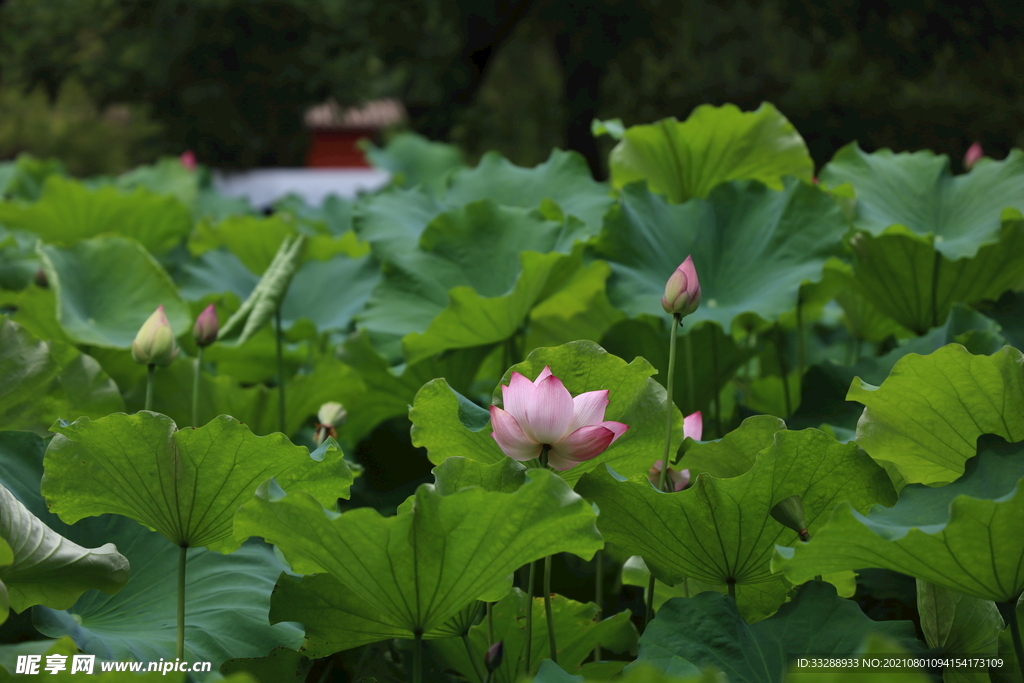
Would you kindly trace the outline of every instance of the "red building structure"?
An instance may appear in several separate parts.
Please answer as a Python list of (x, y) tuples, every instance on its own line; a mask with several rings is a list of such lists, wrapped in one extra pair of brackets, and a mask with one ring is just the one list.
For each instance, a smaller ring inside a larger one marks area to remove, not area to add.
[(334, 101), (329, 101), (306, 112), (305, 121), (310, 131), (310, 140), (306, 160), (306, 168), (366, 168), (371, 167), (358, 145), (359, 140), (367, 138), (378, 145), (381, 130), (399, 123), (405, 119), (405, 112), (400, 102), (393, 99), (383, 99), (369, 102), (358, 107), (342, 108)]

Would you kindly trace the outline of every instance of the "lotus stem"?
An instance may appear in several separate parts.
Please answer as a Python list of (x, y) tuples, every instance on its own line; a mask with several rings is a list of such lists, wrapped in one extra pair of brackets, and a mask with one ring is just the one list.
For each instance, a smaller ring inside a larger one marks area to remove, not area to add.
[(934, 258), (933, 272), (931, 294), (932, 322), (931, 327), (936, 327), (940, 324), (938, 310), (937, 293), (942, 256), (940, 252), (936, 251)]
[(736, 598), (736, 584), (735, 579), (731, 578), (727, 580), (727, 586), (728, 594), (735, 602)]
[(468, 655), (472, 663), (475, 672), (478, 678), (482, 681), (486, 676), (485, 671), (481, 669), (479, 659), (474, 653), (467, 633), (463, 633), (461, 637), (465, 646)]
[(802, 379), (805, 368), (805, 346), (803, 320), (803, 314), (802, 304), (803, 296), (801, 291), (798, 295), (796, 310), (797, 344), (798, 376)]
[(184, 659), (185, 626), (185, 580), (186, 576), (187, 546), (181, 546), (179, 550), (177, 594), (177, 629), (176, 656), (181, 659)]
[(792, 411), (791, 404), (791, 400), (788, 382), (788, 375), (783, 348), (784, 336), (781, 326), (776, 326), (776, 353), (782, 379), (785, 413), (785, 417), (788, 418)]
[(200, 385), (201, 381), (201, 368), (203, 352), (203, 347), (199, 345), (195, 365), (193, 381), (192, 406), (192, 426), (197, 429), (200, 425), (199, 418)]
[(686, 362), (687, 374), (687, 414), (693, 411), (696, 404), (694, 387), (692, 339), (692, 329), (684, 338), (684, 350)]
[(645, 628), (653, 620), (654, 614), (653, 606), (655, 589), (655, 578), (652, 571), (650, 574), (647, 595), (647, 601), (645, 615)]
[(151, 364), (145, 367), (147, 368), (145, 375), (145, 410), (149, 411), (153, 411), (153, 375), (157, 370), (157, 366), (153, 365), (151, 361)]
[(534, 594), (533, 590), (535, 574), (536, 562), (530, 562), (529, 567), (527, 586), (527, 592), (528, 600), (526, 614), (525, 655), (525, 675), (528, 677), (531, 671), (532, 628), (533, 606), (533, 600)]
[(279, 396), (279, 432), (286, 434), (285, 373), (284, 373), (282, 328), (280, 306), (275, 311), (275, 333)]
[[(595, 556), (596, 563), (595, 584), (595, 602), (598, 608), (597, 617), (603, 617), (603, 558), (604, 556), (603, 549), (599, 549)], [(600, 661), (602, 656), (600, 644), (597, 644), (593, 651), (594, 657), (594, 661)]]
[(1016, 604), (1019, 598), (1008, 602), (1009, 610), (1008, 619), (1011, 631), (1011, 635), (1018, 666), (1024, 681), (1024, 644), (1022, 641)]
[(422, 683), (422, 651), (423, 647), (422, 642), (422, 632), (417, 630), (414, 634), (413, 663), (413, 683)]
[(544, 569), (544, 602), (549, 639), (550, 651), (550, 658), (552, 662), (557, 663), (557, 655), (556, 638), (551, 601), (551, 575), (552, 555), (545, 556)]
[(488, 602), (485, 605), (487, 623), (488, 637), (488, 643), (493, 643), (494, 630), (493, 625), (493, 607), (495, 603)]
[(714, 393), (713, 397), (714, 405), (714, 413), (716, 433), (716, 437), (720, 439), (723, 435), (721, 416), (721, 393), (718, 358), (718, 347), (717, 336), (712, 328), (711, 343), (712, 367), (713, 377), (712, 384), (714, 388)]
[(672, 410), (674, 406), (673, 397), (675, 364), (676, 360), (676, 344), (678, 327), (682, 324), (680, 315), (675, 315), (671, 324), (668, 367), (666, 387), (667, 405), (667, 412), (665, 438), (663, 451), (662, 466), (660, 474), (659, 489), (665, 492), (668, 479), (669, 456), (672, 437), (673, 419), (674, 415)]

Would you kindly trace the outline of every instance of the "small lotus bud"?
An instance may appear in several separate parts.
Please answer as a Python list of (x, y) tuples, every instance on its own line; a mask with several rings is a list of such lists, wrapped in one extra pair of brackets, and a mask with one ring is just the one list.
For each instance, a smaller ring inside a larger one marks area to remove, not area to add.
[(34, 281), (37, 286), (43, 288), (48, 288), (48, 277), (44, 269), (41, 267), (37, 269), (37, 270), (34, 276)]
[(318, 421), (314, 438), (314, 442), (318, 446), (324, 442), (328, 436), (337, 438), (336, 428), (344, 424), (347, 417), (347, 412), (341, 404), (336, 402), (329, 402), (322, 405), (317, 414)]
[(500, 667), (503, 659), (503, 641), (498, 641), (490, 646), (485, 656), (485, 666), (489, 674), (492, 673)]
[(177, 355), (178, 349), (173, 332), (164, 311), (164, 307), (160, 305), (141, 327), (132, 345), (132, 356), (137, 363), (145, 365), (156, 365), (165, 366), (170, 364)]
[(701, 297), (701, 290), (697, 274), (691, 256), (687, 256), (683, 263), (674, 271), (667, 281), (664, 295), (661, 302), (664, 310), (669, 314), (684, 317), (696, 311), (700, 303)]
[(789, 497), (778, 503), (770, 510), (770, 514), (776, 521), (798, 533), (802, 541), (807, 542), (809, 539), (809, 534), (806, 527), (801, 497), (797, 494)]
[(198, 346), (203, 347), (210, 345), (217, 339), (219, 328), (219, 323), (214, 304), (209, 304), (197, 318), (193, 328), (193, 336), (195, 341)]
[[(677, 471), (670, 467), (666, 475), (667, 481), (671, 483), (672, 490), (676, 492), (683, 490), (689, 484), (691, 476), (688, 469)], [(664, 460), (658, 460), (649, 470), (648, 479), (656, 488), (660, 486), (660, 478)]]
[(191, 171), (195, 170), (197, 163), (196, 156), (192, 150), (187, 150), (179, 156), (179, 161), (187, 170)]
[(966, 170), (971, 170), (976, 163), (985, 155), (979, 142), (975, 141), (968, 149), (964, 156), (963, 163)]

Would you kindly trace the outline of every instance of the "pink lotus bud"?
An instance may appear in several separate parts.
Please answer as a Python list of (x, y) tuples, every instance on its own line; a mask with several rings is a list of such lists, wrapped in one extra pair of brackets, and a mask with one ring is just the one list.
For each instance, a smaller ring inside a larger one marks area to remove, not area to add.
[[(683, 433), (684, 438), (691, 438), (699, 441), (702, 436), (703, 427), (702, 422), (702, 414), (699, 410), (684, 418)], [(666, 476), (671, 483), (673, 490), (677, 492), (686, 488), (690, 481), (690, 473), (688, 468), (678, 472), (670, 467)], [(660, 487), (660, 479), (664, 461), (659, 459), (650, 469), (648, 477), (650, 482), (656, 487)]]
[(219, 323), (214, 304), (210, 304), (197, 318), (193, 328), (193, 336), (195, 341), (198, 346), (203, 347), (210, 345), (217, 339), (219, 328)]
[(485, 666), (488, 672), (492, 673), (500, 667), (503, 659), (503, 641), (498, 641), (490, 646), (485, 656)]
[(819, 184), (819, 182), (816, 176), (812, 178), (814, 184)]
[(963, 163), (966, 170), (971, 170), (976, 163), (985, 155), (979, 142), (975, 141), (968, 149), (964, 156)]
[(699, 306), (701, 298), (701, 290), (697, 274), (691, 256), (687, 256), (683, 263), (674, 271), (667, 281), (662, 302), (663, 309), (669, 314), (684, 317), (696, 311)]
[(164, 311), (164, 307), (160, 305), (141, 327), (132, 345), (132, 356), (137, 363), (145, 365), (158, 365), (163, 366), (170, 365), (178, 353), (178, 349), (173, 332)]
[(180, 155), (179, 159), (181, 164), (189, 171), (194, 171), (197, 164), (196, 156), (193, 151), (188, 150)]

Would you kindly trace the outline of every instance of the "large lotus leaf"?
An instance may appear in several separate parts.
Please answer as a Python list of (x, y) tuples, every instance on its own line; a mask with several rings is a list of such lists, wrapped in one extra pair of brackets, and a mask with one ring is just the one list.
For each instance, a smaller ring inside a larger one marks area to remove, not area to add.
[(235, 255), (248, 270), (257, 275), (261, 275), (267, 270), (285, 239), (296, 234), (296, 227), (293, 221), (286, 220), (283, 216), (276, 215), (271, 217), (241, 216), (233, 216), (214, 224), (207, 222), (200, 223), (189, 240), (188, 246), (192, 256), (199, 256), (206, 252), (224, 246), (231, 253)]
[(351, 239), (359, 245), (360, 253), (352, 256), (368, 253), (370, 249), (368, 243), (361, 242), (355, 234), (345, 235), (352, 232), (354, 203), (333, 194), (327, 196), (318, 207), (309, 205), (301, 195), (290, 193), (274, 202), (273, 209), (276, 213), (289, 214), (297, 220), (301, 226), (308, 227), (315, 233)]
[(0, 319), (0, 377), (4, 378), (0, 390), (0, 423), (7, 429), (27, 429), (45, 435), (47, 427), (59, 418), (71, 419), (82, 416), (98, 418), (110, 413), (124, 410), (124, 403), (115, 384), (101, 369), (94, 359), (59, 341), (40, 341), (26, 329), (11, 321)]
[(815, 166), (805, 143), (791, 123), (771, 104), (763, 103), (755, 112), (742, 112), (732, 103), (719, 107), (704, 105), (696, 107), (684, 122), (669, 117), (653, 124), (633, 126), (625, 130), (622, 139), (611, 152), (609, 162), (613, 185), (619, 188), (639, 180), (646, 180), (652, 191), (666, 195), (672, 203), (684, 202), (694, 197), (705, 197), (719, 184), (734, 180), (755, 179), (775, 189), (782, 188), (782, 176), (794, 176), (810, 181)]
[[(92, 546), (112, 540), (132, 565), (127, 586), (111, 597), (91, 590), (64, 612), (36, 606), (32, 615), (38, 627), (50, 634), (70, 634), (85, 651), (107, 659), (150, 661), (173, 657), (176, 639), (175, 624), (178, 550), (161, 536), (122, 516), (106, 515), (82, 520), (70, 527), (48, 509), (39, 489), (46, 443), (30, 433), (0, 431), (0, 483), (9, 488), (29, 510), (56, 532), (81, 545)], [(270, 625), (266, 618), (274, 582), (284, 566), (267, 547), (253, 543), (228, 556), (199, 549), (189, 550), (186, 593), (186, 652), (194, 659), (220, 662), (228, 657), (261, 654), (268, 648), (280, 644), (296, 646), (301, 640), (301, 631), (293, 625)], [(238, 575), (246, 575), (247, 581), (239, 582)]]
[[(128, 561), (111, 542), (92, 549), (81, 547), (53, 531), (27, 509), (6, 487), (0, 485), (0, 538), (5, 546), (0, 553), (0, 586), (6, 589), (3, 613), (6, 617), (7, 606), (19, 613), (32, 605), (45, 604), (58, 608), (69, 607), (85, 592), (93, 588), (114, 594), (126, 584), (129, 573)], [(6, 450), (12, 446), (10, 433), (16, 440), (21, 432), (0, 432), (0, 447)]]
[(231, 536), (232, 515), (262, 482), (273, 476), (285, 484), (309, 492), (324, 503), (333, 505), (339, 497), (347, 497), (353, 476), (340, 451), (329, 440), (312, 455), (280, 434), (258, 437), (231, 416), (221, 416), (202, 427), (179, 430), (168, 416), (143, 411), (134, 415), (116, 414), (93, 421), (86, 419), (53, 425), (57, 434), (48, 445), (41, 491), (49, 501), (50, 509), (68, 523), (99, 514), (114, 513), (127, 516), (160, 533), (179, 547), (201, 547), (229, 553), (241, 544)]
[(926, 356), (911, 354), (899, 360), (886, 380), (877, 387), (855, 378), (846, 398), (864, 404), (865, 408), (857, 427), (857, 441), (877, 462), (893, 464), (908, 483), (941, 484), (953, 481), (964, 472), (964, 463), (976, 454), (976, 439), (983, 433), (997, 434), (1011, 441), (1024, 440), (1024, 378), (1021, 373), (1024, 357), (1016, 348), (1005, 347), (991, 356), (974, 356), (959, 344), (950, 344)]
[(719, 593), (707, 592), (692, 598), (676, 598), (666, 603), (641, 637), (637, 664), (646, 663), (672, 674), (688, 674), (692, 668), (714, 666), (726, 674), (730, 683), (781, 683), (790, 661), (802, 655), (851, 655), (869, 633), (883, 634), (900, 641), (902, 645), (919, 650), (913, 623), (908, 621), (876, 622), (867, 617), (856, 603), (839, 598), (830, 584), (815, 581), (801, 588), (794, 600), (781, 607), (773, 617), (749, 626), (740, 616), (733, 601)]
[(251, 658), (233, 658), (224, 662), (220, 667), (221, 673), (228, 675), (240, 672), (244, 672), (253, 677), (259, 683), (304, 683), (312, 664), (309, 659), (292, 649), (277, 646), (267, 656)]
[(39, 199), (42, 193), (45, 180), (51, 175), (66, 176), (66, 170), (63, 163), (58, 159), (38, 159), (27, 153), (22, 153), (14, 160), (0, 163), (0, 198), (33, 202)]
[(688, 255), (692, 255), (703, 293), (700, 308), (684, 320), (688, 326), (703, 320), (713, 320), (728, 331), (739, 315), (745, 327), (753, 327), (756, 320), (773, 321), (796, 307), (801, 282), (821, 280), (824, 263), (837, 252), (848, 226), (840, 208), (828, 194), (812, 184), (789, 177), (779, 192), (753, 181), (733, 182), (714, 189), (708, 197), (674, 206), (637, 184), (624, 188), (621, 202), (610, 210), (595, 248), (598, 255), (612, 263), (613, 275), (609, 282), (609, 300), (632, 317), (644, 313), (664, 317), (660, 303), (667, 279)]
[(588, 234), (593, 235), (600, 230), (603, 216), (614, 201), (606, 185), (595, 181), (584, 158), (576, 152), (553, 149), (548, 160), (532, 168), (522, 168), (516, 166), (496, 152), (487, 152), (475, 168), (456, 171), (452, 176), (443, 200), (445, 204), (455, 207), (483, 199), (490, 199), (501, 205), (532, 209), (540, 207), (545, 200), (553, 200), (566, 215), (575, 216), (586, 224)]
[(424, 187), (415, 187), (407, 190), (395, 188), (383, 191), (366, 199), (360, 206), (354, 218), (353, 225), (360, 238), (369, 242), (375, 256), (383, 262), (388, 262), (398, 255), (415, 249), (424, 230), (446, 208)]
[[(531, 683), (584, 683), (600, 681), (606, 681), (618, 672), (604, 670), (597, 668), (609, 664), (626, 664), (626, 662), (611, 661), (585, 664), (580, 670), (582, 673), (578, 675), (569, 674), (551, 660), (542, 661), (535, 677), (530, 679)], [(646, 664), (640, 664), (614, 677), (618, 683), (722, 683), (723, 679), (716, 671), (710, 669), (700, 674), (683, 676), (669, 675)]]
[(137, 241), (114, 236), (82, 240), (67, 249), (42, 244), (38, 247), (50, 287), (55, 290), (57, 317), (67, 335), (77, 343), (107, 348), (129, 348), (142, 325), (159, 305), (163, 305), (170, 324), (177, 336), (190, 329), (193, 321), (188, 306), (165, 271)]
[(408, 188), (423, 184), (437, 195), (441, 195), (446, 185), (449, 173), (464, 166), (463, 154), (459, 147), (447, 143), (435, 142), (413, 132), (403, 132), (390, 139), (382, 149), (368, 142), (363, 148), (367, 158), (374, 167), (388, 171), (392, 174), (392, 183), (399, 187)]
[[(604, 620), (596, 620), (600, 608), (594, 603), (580, 603), (556, 594), (551, 601), (560, 667), (575, 673), (597, 645), (616, 654), (635, 650), (638, 635), (627, 610), (617, 613)], [(525, 616), (529, 601), (525, 593), (514, 588), (506, 597), (492, 606), (493, 642), (503, 641), (503, 657), (501, 665), (493, 674), (493, 683), (516, 683), (522, 676), (526, 646)], [(488, 624), (486, 619), (469, 630), (470, 646), (477, 661), (475, 666), (461, 637), (431, 641), (430, 648), (446, 668), (454, 669), (472, 683), (485, 683), (476, 673), (483, 670), (484, 657), (491, 644), (488, 640)], [(532, 602), (533, 612), (529, 671), (536, 671), (541, 661), (550, 657), (547, 625), (543, 599), (535, 598)]]
[(861, 511), (878, 502), (892, 504), (897, 496), (884, 470), (853, 444), (841, 444), (819, 430), (808, 429), (798, 432), (778, 431), (771, 446), (758, 454), (750, 470), (738, 476), (722, 480), (700, 473), (692, 487), (676, 493), (661, 493), (641, 475), (626, 482), (601, 469), (588, 474), (577, 484), (578, 491), (600, 507), (599, 527), (606, 540), (627, 553), (641, 555), (657, 578), (674, 586), (685, 577), (712, 584), (754, 585), (782, 580), (771, 573), (770, 564), (775, 546), (797, 543), (797, 534), (769, 516), (773, 505), (794, 495), (802, 497), (806, 526), (812, 537), (838, 503), (845, 501)]
[[(666, 401), (665, 390), (650, 377), (655, 370), (641, 357), (630, 363), (608, 353), (591, 341), (577, 341), (557, 347), (536, 349), (523, 363), (515, 365), (507, 371), (492, 395), (492, 403), (501, 406), (501, 384), (508, 385), (514, 370), (533, 380), (548, 365), (573, 396), (590, 391), (609, 389), (609, 400), (604, 419), (626, 423), (630, 429), (599, 456), (559, 474), (572, 485), (586, 472), (608, 465), (627, 475), (647, 472), (663, 450)], [(425, 385), (418, 394), (409, 413), (413, 445), (426, 447), (431, 463), (440, 464), (448, 457), (459, 456), (487, 463), (497, 462), (506, 457), (490, 434), (488, 411), (474, 404), (452, 390), (443, 379)], [(673, 454), (682, 438), (682, 415), (673, 407)]]
[(920, 334), (944, 321), (952, 305), (957, 302), (970, 303), (995, 298), (1024, 279), (1024, 220), (1006, 220), (991, 243), (980, 246), (972, 256), (951, 260), (937, 250), (943, 244), (931, 236), (918, 236), (902, 225), (895, 225), (874, 237), (866, 233), (858, 233), (852, 240), (855, 260), (854, 275), (849, 280), (851, 288), (884, 313), (908, 329)]
[[(922, 629), (929, 647), (942, 648), (942, 652), (979, 657), (998, 657), (998, 636), (1004, 625), (998, 609), (994, 603), (968, 596), (923, 581), (917, 580), (918, 606)], [(990, 680), (987, 671), (976, 671), (949, 667), (944, 672), (943, 683), (986, 683)]]
[(188, 168), (176, 157), (163, 157), (153, 164), (138, 166), (131, 170), (118, 176), (114, 182), (119, 189), (131, 191), (141, 187), (156, 194), (176, 197), (181, 203), (188, 207), (194, 207), (199, 191), (199, 174)]
[(557, 344), (603, 334), (610, 324), (623, 315), (608, 304), (604, 291), (609, 270), (606, 263), (598, 262), (583, 267), (581, 246), (568, 256), (556, 253), (544, 254), (529, 252), (520, 254), (522, 269), (511, 292), (504, 296), (482, 297), (473, 287), (459, 286), (449, 290), (447, 306), (437, 314), (423, 333), (411, 332), (403, 340), (404, 357), (408, 363), (415, 363), (445, 350), (477, 347), (509, 340), (525, 323), (535, 332), (526, 341), (524, 352), (540, 341)]
[[(327, 511), (306, 492), (284, 494), (271, 482), (257, 490), (256, 498), (242, 507), (235, 516), (235, 534), (240, 537), (257, 535), (278, 546), (296, 572), (319, 574), (302, 580), (304, 584), (325, 574), (343, 590), (317, 590), (320, 607), (302, 609), (298, 600), (286, 598), (288, 582), (281, 582), (272, 604), (271, 620), (299, 621), (305, 623), (309, 656), (321, 656), (353, 646), (347, 637), (371, 619), (377, 621), (372, 633), (383, 635), (373, 640), (399, 636), (409, 638), (417, 632), (431, 638), (451, 618), (477, 599), (498, 600), (509, 590), (509, 574), (522, 565), (554, 553), (569, 552), (588, 560), (603, 544), (595, 526), (596, 512), (552, 472), (538, 470), (514, 493), (489, 492), (475, 486), (443, 497), (427, 484), (417, 489), (413, 512), (385, 518), (372, 508), (359, 508), (339, 515)], [(332, 635), (336, 629), (341, 637), (335, 642)], [(329, 603), (339, 601), (337, 613)], [(307, 531), (296, 535), (297, 527)]]
[(953, 483), (935, 488), (917, 484), (904, 488), (896, 505), (890, 508), (875, 506), (865, 515), (844, 504), (839, 506), (808, 542), (795, 548), (779, 548), (771, 566), (796, 583), (818, 574), (846, 569), (870, 567), (891, 569), (970, 596), (1000, 602), (1015, 600), (1024, 589), (1024, 496), (1017, 482), (1024, 476), (1024, 445), (1004, 443), (999, 437), (986, 436), (978, 440), (978, 455), (967, 462), (963, 476)]
[(871, 154), (865, 153), (856, 142), (844, 146), (822, 170), (819, 180), (832, 186), (850, 182), (856, 191), (856, 227), (877, 236), (895, 223), (906, 227), (910, 233), (923, 237), (934, 236), (935, 249), (951, 260), (974, 256), (981, 246), (998, 242), (1004, 208), (1011, 207), (1024, 212), (1024, 153), (1014, 149), (1004, 161), (985, 160), (966, 175), (954, 176), (950, 173), (949, 157), (925, 150), (912, 153), (894, 153), (887, 148)]
[[(754, 355), (754, 350), (741, 347), (717, 325), (706, 323), (691, 327), (687, 319), (678, 333), (673, 398), (674, 402), (686, 415), (698, 410), (704, 411), (704, 434), (712, 434), (714, 427), (709, 410), (715, 398), (728, 383), (740, 367)], [(664, 385), (667, 377), (670, 335), (667, 317), (662, 314), (657, 319), (643, 314), (639, 319), (623, 320), (613, 325), (601, 339), (602, 346), (611, 353), (623, 358), (642, 357), (650, 362), (658, 371), (657, 380)]]
[[(487, 199), (452, 210), (435, 218), (421, 235), (418, 248), (395, 255), (384, 267), (384, 278), (372, 293), (366, 309), (357, 318), (359, 327), (366, 330), (379, 348), (388, 348), (387, 356), (398, 359), (402, 338), (411, 333), (425, 333), (438, 315), (448, 307), (457, 309), (448, 315), (467, 326), (468, 319), (458, 311), (459, 305), (469, 305), (474, 313), (479, 298), (501, 298), (497, 301), (498, 315), (511, 316), (506, 307), (517, 312), (521, 309), (520, 319), (507, 321), (514, 331), (541, 292), (551, 285), (546, 284), (561, 254), (571, 250), (573, 239), (580, 236), (578, 221), (565, 223), (545, 220), (537, 213), (518, 208), (500, 207)], [(474, 339), (465, 347), (479, 343)]]
[(728, 478), (738, 476), (748, 471), (753, 465), (759, 453), (773, 445), (775, 434), (786, 429), (786, 423), (776, 417), (767, 415), (749, 417), (741, 423), (739, 427), (717, 440), (700, 443), (687, 441), (682, 448), (685, 452), (679, 462), (678, 467), (688, 469), (693, 477), (703, 472), (717, 478)]
[(114, 233), (135, 239), (153, 253), (167, 252), (183, 240), (191, 228), (191, 217), (186, 206), (173, 197), (157, 195), (140, 188), (129, 194), (112, 187), (104, 187), (91, 191), (77, 181), (56, 176), (47, 178), (42, 198), (33, 204), (0, 203), (0, 222), (9, 228), (33, 231), (45, 242), (68, 247), (80, 240), (92, 238), (103, 233)]
[[(885, 683), (934, 683), (934, 679), (920, 669), (907, 667), (882, 669), (878, 666), (873, 665), (874, 661), (914, 655), (892, 638), (872, 633), (868, 635), (858, 649), (846, 654), (855, 656), (862, 661), (871, 661), (872, 665), (855, 667), (836, 667), (825, 669), (807, 666), (802, 669), (797, 662), (790, 665), (790, 672), (785, 679), (786, 683), (878, 683), (880, 674), (884, 671)], [(946, 669), (947, 673), (952, 669)]]

